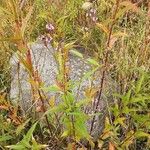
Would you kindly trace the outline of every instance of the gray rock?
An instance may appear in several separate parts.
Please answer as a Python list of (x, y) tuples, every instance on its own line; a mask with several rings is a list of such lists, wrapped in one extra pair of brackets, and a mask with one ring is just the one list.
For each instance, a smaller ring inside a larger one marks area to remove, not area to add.
[[(52, 85), (54, 85), (56, 81), (56, 77), (58, 73), (57, 64), (52, 54), (53, 50), (54, 51), (52, 47), (51, 46), (47, 47), (50, 49), (48, 49), (41, 43), (35, 43), (30, 46), (31, 52), (32, 61), (34, 68), (34, 69), (38, 70), (38, 72), (45, 86), (46, 87)], [(32, 99), (31, 94), (31, 89), (29, 81), (29, 76), (27, 71), (24, 67), (19, 61), (17, 54), (14, 54), (10, 61), (11, 69), (11, 76), (12, 78), (11, 83), (11, 87), (10, 98), (16, 102), (16, 101), (21, 102), (21, 105), (24, 110), (29, 107), (28, 104), (31, 100)], [(85, 63), (85, 61), (78, 57), (71, 55), (70, 56), (69, 60), (70, 72), (70, 78), (72, 82), (81, 82), (81, 78), (82, 78), (84, 74), (91, 70), (91, 66), (89, 64)], [(86, 79), (87, 80), (83, 80), (81, 85), (80, 86), (82, 90), (79, 94), (81, 99), (81, 96), (83, 99), (83, 90), (82, 88), (84, 87), (84, 89), (90, 86), (90, 82)], [(99, 78), (94, 81), (94, 85), (99, 84), (100, 80), (100, 78)], [(77, 88), (73, 91), (77, 94)]]
[[(11, 67), (11, 74), (12, 78), (11, 85), (10, 97), (13, 102), (16, 103), (20, 104), (25, 113), (32, 107), (32, 100), (31, 87), (29, 81), (29, 77), (27, 72), (23, 66), (24, 65), (20, 64), (18, 59), (17, 54), (14, 54), (10, 61)], [(38, 71), (43, 82), (44, 82), (45, 86), (49, 86), (55, 84), (56, 78), (56, 76), (58, 72), (57, 67), (57, 63), (54, 58), (52, 54), (54, 50), (50, 45), (48, 50), (42, 43), (35, 43), (30, 46), (33, 65)], [(70, 65), (70, 78), (72, 82), (80, 82), (83, 75), (92, 69), (92, 67), (79, 57), (72, 55), (71, 54), (69, 59)], [(108, 92), (111, 93), (112, 88), (112, 81), (111, 83), (109, 79), (109, 83), (106, 89), (103, 94), (98, 108), (100, 113), (101, 112), (106, 113), (105, 109)], [(97, 116), (96, 121), (93, 134), (97, 138), (101, 132), (103, 127), (104, 118), (104, 114), (103, 113), (103, 117), (98, 118)], [(80, 86), (79, 99), (83, 99), (84, 97), (84, 89), (89, 87), (91, 85), (90, 80), (87, 79), (81, 82)], [(96, 79), (93, 81), (95, 87), (99, 87), (101, 79), (100, 72), (97, 71), (95, 74)], [(86, 112), (89, 113), (93, 113), (96, 109), (91, 105), (85, 108)], [(77, 95), (78, 95), (78, 87), (76, 87), (73, 92)], [(90, 130), (91, 121), (90, 119), (87, 126)], [(54, 94), (49, 92), (48, 92), (47, 95), (49, 97)]]
[[(27, 71), (24, 67), (19, 61), (17, 54), (14, 54), (10, 61), (11, 67), (11, 74), (12, 78), (11, 83), (10, 97), (13, 102), (17, 102), (21, 104), (21, 106), (25, 112), (30, 106), (31, 108), (31, 102), (32, 98), (31, 87), (29, 81), (29, 76)], [(33, 66), (37, 69), (42, 79), (45, 84), (45, 86), (52, 85), (54, 84), (57, 70), (56, 63), (53, 57), (48, 50), (48, 49), (45, 48), (43, 44), (40, 44), (36, 43), (31, 46), (31, 53)], [(52, 49), (51, 46), (50, 49)]]

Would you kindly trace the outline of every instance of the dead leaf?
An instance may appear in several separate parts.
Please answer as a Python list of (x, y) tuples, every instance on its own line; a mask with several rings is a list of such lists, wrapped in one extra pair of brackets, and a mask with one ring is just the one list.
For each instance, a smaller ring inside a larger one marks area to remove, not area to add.
[(110, 142), (109, 143), (109, 150), (115, 150), (115, 146)]

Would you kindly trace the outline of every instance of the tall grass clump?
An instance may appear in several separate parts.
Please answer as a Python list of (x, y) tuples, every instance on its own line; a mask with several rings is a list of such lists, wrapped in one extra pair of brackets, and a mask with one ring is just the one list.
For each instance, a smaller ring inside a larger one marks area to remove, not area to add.
[[(150, 106), (149, 102), (150, 98), (150, 11), (150, 2), (145, 0), (138, 1), (126, 0), (92, 0), (88, 1), (80, 0), (22, 0), (0, 0), (0, 75), (0, 149), (11, 149), (18, 150), (32, 149), (36, 150), (45, 149), (66, 149), (70, 150), (83, 149), (136, 150), (150, 149), (150, 115), (149, 110)], [(33, 64), (29, 45), (35, 41), (41, 36), (47, 50), (49, 43), (55, 50), (54, 56), (58, 66), (58, 70), (56, 84), (49, 87), (45, 86)], [(33, 106), (30, 112), (24, 113), (21, 106), (14, 103), (10, 97), (11, 73), (10, 59), (14, 53), (18, 56), (20, 65), (24, 67), (29, 77), (28, 81), (31, 87), (32, 96), (31, 101)], [(97, 70), (100, 70), (98, 77), (100, 81), (97, 88), (90, 87), (84, 91), (80, 88), (80, 83), (74, 83), (69, 77), (69, 70), (68, 65), (70, 51), (87, 63), (92, 66), (90, 71), (81, 78), (89, 81), (93, 84), (94, 80), (93, 75)], [(102, 118), (99, 122), (99, 128), (103, 128), (101, 132), (95, 139), (91, 133), (96, 129), (94, 124), (99, 113), (98, 108), (101, 103), (105, 89), (110, 83), (113, 89), (111, 93), (106, 93), (106, 97), (110, 98), (104, 102), (106, 103), (105, 111), (101, 112)], [(61, 94), (59, 100), (53, 96), (48, 100), (47, 91)], [(84, 93), (84, 98), (82, 102), (73, 90), (74, 87), (78, 89), (77, 93)], [(95, 108), (91, 114), (87, 114), (83, 108), (86, 106)], [(35, 106), (33, 105), (37, 100), (38, 96), (39, 105)], [(89, 120), (91, 121), (91, 127), (86, 127)], [(112, 82), (107, 81), (108, 75)], [(91, 57), (87, 60), (84, 55)], [(56, 101), (61, 101), (57, 104), (56, 105)], [(49, 100), (49, 105), (46, 104)]]

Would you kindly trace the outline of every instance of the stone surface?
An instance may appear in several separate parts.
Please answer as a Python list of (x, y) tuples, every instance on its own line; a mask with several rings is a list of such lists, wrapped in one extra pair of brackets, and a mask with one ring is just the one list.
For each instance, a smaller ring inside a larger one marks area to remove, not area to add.
[[(52, 54), (53, 50), (53, 49), (50, 45), (48, 50), (42, 43), (35, 43), (30, 46), (31, 51), (32, 61), (34, 68), (39, 71), (38, 72), (45, 86), (46, 87), (52, 85), (54, 85), (56, 81), (56, 77), (58, 72), (57, 68), (57, 64)], [(18, 59), (17, 54), (14, 54), (10, 61), (11, 67), (11, 75), (12, 79), (11, 86), (10, 98), (16, 102), (17, 101), (21, 101), (21, 105), (25, 110), (27, 106), (28, 108), (28, 102), (30, 106), (31, 96), (31, 89), (29, 81), (29, 77), (27, 72), (22, 64), (20, 64)], [(69, 61), (70, 71), (70, 78), (72, 82), (80, 82), (80, 81), (84, 74), (91, 70), (91, 66), (89, 64), (85, 63), (85, 61), (78, 57), (73, 55), (70, 55)], [(86, 80), (83, 80), (80, 86), (81, 90), (80, 95), (83, 95), (84, 90), (81, 88), (86, 88), (90, 86), (90, 81)], [(100, 78), (98, 78), (94, 80), (94, 84), (96, 85), (97, 84), (98, 85), (100, 81)], [(76, 95), (77, 93), (77, 89), (74, 91)]]
[[(20, 104), (23, 110), (27, 110), (32, 106), (31, 97), (31, 87), (30, 87), (28, 74), (24, 67), (20, 64), (16, 54), (14, 54), (10, 61), (11, 67), (11, 74), (12, 78), (10, 96), (11, 100)], [(48, 50), (42, 43), (35, 43), (30, 46), (33, 65), (38, 71), (43, 82), (44, 82), (45, 86), (49, 86), (55, 84), (57, 71), (57, 64), (55, 60), (52, 55), (53, 49), (50, 45)], [(80, 58), (76, 56), (70, 55), (69, 62), (70, 60), (70, 78), (73, 82), (80, 81), (82, 76), (87, 72), (91, 70), (91, 66), (84, 61), (80, 59)], [(94, 130), (93, 134), (97, 137), (98, 137), (103, 127), (102, 122), (104, 121), (103, 117), (104, 117), (104, 113), (102, 117), (96, 119), (97, 123), (96, 128), (94, 126)], [(82, 100), (84, 93), (84, 89), (90, 86), (90, 82), (86, 79), (81, 83), (80, 88), (79, 96)], [(103, 93), (102, 99), (99, 105), (99, 110), (103, 113), (105, 112), (104, 109), (106, 104), (107, 96)], [(94, 86), (96, 86), (100, 85), (100, 74), (98, 71), (98, 76), (96, 76), (96, 78), (94, 82)], [(85, 109), (90, 113), (93, 113), (95, 108), (92, 105)], [(90, 130), (91, 119), (88, 123), (88, 127)], [(77, 94), (78, 92), (78, 87), (73, 91)], [(109, 91), (112, 83), (111, 81), (108, 85), (109, 89)], [(53, 93), (48, 93), (46, 94), (50, 97)], [(106, 92), (108, 91), (107, 89)]]
[[(29, 81), (29, 77), (27, 72), (23, 65), (19, 63), (19, 61), (17, 55), (18, 54), (14, 54), (10, 61), (11, 67), (11, 74), (12, 78), (10, 96), (11, 100), (16, 102), (16, 101), (20, 102), (23, 109), (23, 110), (27, 110), (30, 107), (31, 103), (31, 89)], [(48, 49), (45, 48), (43, 44), (39, 43), (41, 44), (36, 43), (31, 46), (31, 53), (33, 66), (37, 69), (42, 79), (46, 86), (54, 84), (57, 69), (56, 64), (53, 57), (50, 53)], [(51, 46), (50, 49), (52, 50)]]

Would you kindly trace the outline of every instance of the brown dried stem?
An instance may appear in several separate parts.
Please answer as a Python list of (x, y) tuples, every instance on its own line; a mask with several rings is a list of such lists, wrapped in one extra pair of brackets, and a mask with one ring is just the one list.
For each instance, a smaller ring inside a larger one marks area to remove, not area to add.
[[(97, 104), (95, 101), (96, 107), (94, 113), (97, 113), (98, 111), (98, 106), (99, 106), (102, 95), (103, 89), (105, 78), (105, 77), (107, 70), (108, 62), (110, 47), (111, 38), (113, 30), (114, 24), (115, 26), (116, 16), (119, 8), (120, 0), (117, 0), (116, 3), (116, 7), (113, 15), (112, 18), (113, 21), (110, 27), (109, 33), (106, 46), (106, 52), (104, 62), (104, 69), (102, 73), (100, 88), (98, 94)], [(92, 120), (91, 126), (90, 133), (92, 132), (95, 120), (95, 115)]]

